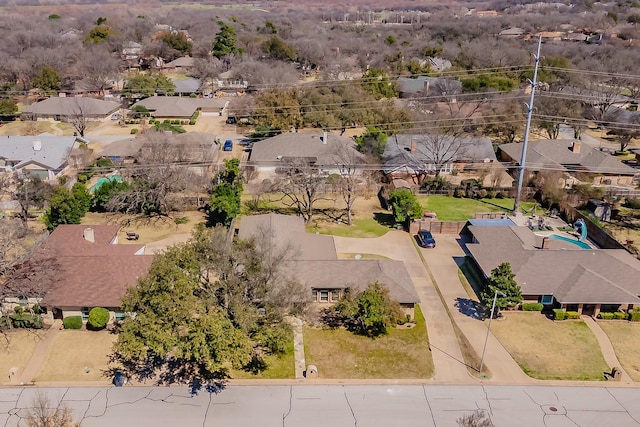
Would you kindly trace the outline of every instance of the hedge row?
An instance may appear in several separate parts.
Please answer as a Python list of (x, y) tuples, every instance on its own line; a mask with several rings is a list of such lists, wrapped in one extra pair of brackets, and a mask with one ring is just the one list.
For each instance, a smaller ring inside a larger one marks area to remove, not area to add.
[(543, 303), (522, 303), (521, 307), (523, 311), (542, 311), (543, 307)]

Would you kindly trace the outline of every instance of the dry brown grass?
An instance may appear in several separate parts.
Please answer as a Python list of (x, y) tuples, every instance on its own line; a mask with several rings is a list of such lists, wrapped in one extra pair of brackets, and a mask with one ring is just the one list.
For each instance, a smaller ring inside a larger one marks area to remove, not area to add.
[(604, 372), (610, 370), (601, 353), (597, 340), (583, 321), (569, 321), (555, 322), (536, 312), (506, 312), (504, 321), (493, 321), (492, 326), (492, 331), (524, 371), (531, 377), (541, 379), (574, 380), (604, 380)]
[(18, 368), (17, 374), (14, 379), (25, 369), (31, 357), (38, 342), (45, 334), (45, 330), (39, 330), (33, 331), (22, 329), (14, 329), (6, 332), (8, 341), (4, 337), (0, 336), (0, 375), (3, 375), (3, 381), (8, 380), (9, 371), (13, 368)]
[(635, 323), (615, 321), (609, 322), (599, 320), (598, 324), (605, 332), (608, 336), (614, 348), (617, 357), (624, 369), (634, 381), (640, 381), (640, 353), (638, 350), (638, 342), (640, 342), (640, 323)]
[(58, 333), (51, 345), (46, 359), (40, 372), (33, 380), (37, 382), (60, 381), (94, 381), (107, 380), (102, 373), (107, 367), (109, 354), (117, 336), (105, 330), (101, 331), (73, 330), (63, 330)]
[(388, 335), (374, 339), (354, 334), (343, 329), (332, 330), (307, 327), (304, 328), (305, 358), (306, 363), (317, 365), (320, 378), (329, 378), (388, 379), (411, 378), (423, 379), (432, 377), (434, 370), (433, 362), (428, 345), (428, 337), (424, 318), (416, 305), (416, 315), (417, 325), (411, 329), (391, 329)]
[[(119, 234), (118, 242), (122, 244), (130, 243), (133, 244), (145, 244), (165, 239), (177, 234), (190, 234), (196, 225), (207, 220), (202, 212), (196, 211), (187, 211), (174, 214), (175, 217), (186, 217), (189, 221), (185, 224), (175, 224), (174, 220), (170, 218), (165, 218), (146, 220), (133, 220), (133, 217), (129, 216), (88, 212), (82, 220), (82, 224), (89, 225), (114, 224), (121, 224), (122, 228)], [(139, 234), (139, 240), (135, 241), (128, 241), (126, 238), (126, 232), (134, 232)]]

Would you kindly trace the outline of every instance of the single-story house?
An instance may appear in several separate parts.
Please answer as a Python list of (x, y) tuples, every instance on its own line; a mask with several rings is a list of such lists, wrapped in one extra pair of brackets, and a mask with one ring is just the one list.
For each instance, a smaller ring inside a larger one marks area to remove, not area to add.
[(149, 110), (152, 117), (159, 119), (190, 119), (196, 111), (222, 116), (228, 105), (228, 101), (220, 98), (196, 98), (172, 96), (151, 96), (140, 101), (133, 105), (134, 109), (137, 106), (143, 106)]
[(352, 139), (343, 137), (329, 132), (286, 132), (279, 135), (259, 141), (254, 142), (249, 158), (249, 164), (255, 167), (260, 172), (274, 173), (293, 164), (300, 162), (318, 167), (321, 171), (327, 174), (336, 173), (341, 173), (341, 166), (348, 162), (352, 164), (360, 163), (364, 157), (356, 150), (356, 145)]
[(210, 167), (213, 163), (219, 150), (215, 140), (215, 136), (206, 133), (190, 132), (189, 133), (166, 135), (167, 134), (157, 135), (150, 140), (142, 136), (137, 138), (128, 138), (112, 142), (105, 146), (98, 154), (99, 157), (107, 158), (117, 165), (134, 163), (138, 158), (142, 150), (153, 150), (160, 144), (170, 144), (180, 158), (176, 160), (202, 164), (200, 165), (195, 164), (189, 168), (194, 172), (203, 174), (208, 172)]
[(44, 133), (36, 136), (8, 136), (0, 138), (0, 171), (9, 172), (17, 172), (24, 175), (36, 176), (44, 180), (52, 180), (56, 178), (67, 168), (70, 152), (81, 143), (87, 144), (88, 140), (75, 136), (56, 136), (48, 133)]
[(640, 304), (640, 262), (624, 249), (595, 249), (587, 245), (578, 245), (575, 239), (564, 240), (553, 235), (549, 236), (537, 235), (528, 228), (511, 225), (507, 223), (497, 224), (488, 220), (476, 220), (475, 226), (470, 222), (465, 228), (471, 240), (466, 247), (484, 276), (489, 277), (493, 269), (504, 262), (508, 262), (515, 274), (515, 279), (521, 288), (525, 302), (539, 302), (548, 306), (560, 307), (569, 311), (577, 311), (583, 314), (596, 316), (600, 311), (626, 310)]
[(244, 216), (240, 221), (238, 237), (244, 239), (255, 238), (258, 245), (266, 241), (278, 248), (290, 247), (291, 258), (286, 263), (287, 271), (306, 288), (311, 301), (315, 303), (335, 303), (344, 293), (345, 289), (350, 288), (356, 291), (364, 290), (369, 283), (378, 282), (387, 286), (391, 297), (402, 305), (407, 312), (412, 312), (414, 305), (419, 302), (413, 283), (402, 261), (388, 260), (338, 260), (333, 236), (306, 233), (303, 218), (276, 214)]
[(412, 180), (415, 184), (424, 173), (435, 173), (437, 160), (448, 160), (441, 168), (441, 173), (449, 173), (455, 169), (463, 169), (468, 163), (479, 164), (484, 164), (488, 166), (496, 160), (491, 140), (483, 137), (463, 137), (456, 138), (446, 135), (415, 135), (399, 134), (388, 138), (383, 156), (383, 171), (392, 177)]
[(398, 77), (397, 81), (400, 98), (405, 98), (414, 96), (435, 95), (440, 95), (444, 93), (453, 94), (461, 93), (462, 89), (462, 86), (459, 80), (441, 78), (437, 77), (418, 76), (414, 78), (410, 77)]
[[(45, 309), (50, 319), (80, 315), (86, 320), (90, 309), (94, 307), (103, 307), (109, 309), (112, 320), (122, 318), (121, 301), (128, 288), (135, 286), (138, 279), (148, 274), (154, 256), (144, 254), (145, 245), (136, 244), (118, 244), (119, 225), (59, 225), (44, 242), (23, 267), (31, 272), (27, 275), (17, 275), (3, 284), (6, 288), (4, 293), (10, 296), (3, 301), (5, 309), (11, 309), (16, 305), (32, 305), (36, 303)], [(40, 277), (40, 283), (33, 284), (33, 277)], [(38, 276), (38, 269), (44, 269), (42, 275)]]
[(63, 120), (67, 117), (72, 117), (83, 116), (92, 119), (105, 119), (121, 108), (120, 104), (116, 102), (86, 97), (52, 97), (42, 101), (32, 104), (23, 110), (22, 116), (38, 119), (46, 119)]
[(175, 73), (185, 72), (189, 71), (194, 65), (194, 58), (187, 56), (183, 57), (180, 57), (168, 63), (165, 63), (162, 67), (163, 71), (170, 72), (177, 72)]
[(179, 96), (188, 96), (192, 94), (197, 94), (201, 92), (202, 82), (198, 79), (190, 77), (182, 79), (174, 78), (173, 77), (172, 81), (175, 87), (175, 94)]
[[(528, 143), (526, 159), (526, 170), (535, 171), (549, 168), (562, 170), (570, 175), (579, 172), (589, 172), (594, 179), (593, 184), (598, 185), (633, 185), (634, 177), (638, 172), (633, 168), (622, 163), (608, 153), (602, 152), (590, 146), (579, 141), (569, 140), (535, 140)], [(522, 144), (517, 143), (499, 145), (499, 156), (501, 161), (520, 163), (522, 150)]]

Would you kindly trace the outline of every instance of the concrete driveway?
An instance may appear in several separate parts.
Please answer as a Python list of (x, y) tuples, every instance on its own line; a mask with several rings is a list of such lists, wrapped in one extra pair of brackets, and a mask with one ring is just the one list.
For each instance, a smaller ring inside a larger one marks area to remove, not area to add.
[(474, 381), (467, 371), (453, 327), (437, 292), (413, 244), (413, 237), (406, 232), (398, 231), (391, 231), (383, 236), (376, 238), (350, 238), (334, 236), (337, 253), (367, 253), (381, 255), (396, 260), (400, 260), (404, 262), (419, 297), (421, 307), (427, 323), (430, 344), (435, 370), (434, 381), (441, 383), (468, 383)]
[[(470, 298), (459, 279), (458, 272), (459, 267), (464, 261), (465, 254), (460, 243), (460, 235), (436, 234), (437, 247), (433, 249), (420, 249), (444, 299), (447, 308), (451, 313), (455, 322), (469, 341), (478, 355), (481, 356), (487, 334), (487, 322), (483, 322), (474, 309), (477, 298)], [(536, 381), (525, 374), (511, 356), (493, 334), (489, 334), (484, 361), (491, 373), (491, 381), (497, 383), (520, 384), (529, 384)]]

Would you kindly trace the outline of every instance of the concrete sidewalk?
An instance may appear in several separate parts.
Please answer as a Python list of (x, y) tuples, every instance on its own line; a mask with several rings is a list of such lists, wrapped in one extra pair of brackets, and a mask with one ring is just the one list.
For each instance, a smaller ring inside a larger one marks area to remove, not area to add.
[(612, 368), (617, 367), (621, 370), (622, 374), (621, 382), (632, 383), (633, 381), (627, 373), (622, 367), (616, 355), (610, 340), (606, 334), (594, 319), (589, 316), (581, 316), (581, 318), (589, 328), (595, 336), (597, 340), (606, 363)]
[(413, 282), (419, 298), (422, 311), (426, 320), (435, 371), (433, 381), (440, 383), (468, 383), (474, 380), (467, 371), (452, 324), (436, 290), (413, 244), (411, 235), (401, 231), (391, 231), (383, 236), (369, 239), (340, 237), (334, 236), (337, 253), (367, 253), (380, 255), (393, 259), (403, 261)]
[(56, 319), (46, 333), (42, 340), (38, 342), (28, 363), (24, 370), (20, 375), (18, 379), (18, 384), (27, 384), (33, 381), (33, 380), (41, 370), (47, 358), (52, 344), (62, 325), (62, 320)]

